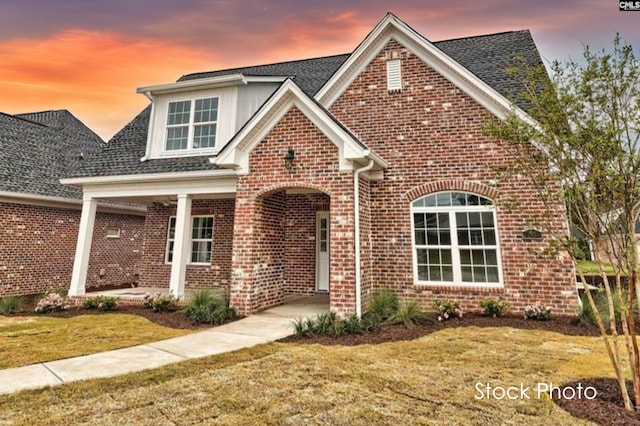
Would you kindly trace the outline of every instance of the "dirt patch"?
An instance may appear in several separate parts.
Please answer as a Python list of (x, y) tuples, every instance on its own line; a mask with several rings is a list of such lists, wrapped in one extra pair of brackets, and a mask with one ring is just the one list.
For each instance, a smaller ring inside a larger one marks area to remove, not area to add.
[[(587, 378), (564, 384), (562, 389), (570, 387), (577, 390), (579, 385), (584, 389), (589, 386), (595, 388), (597, 392), (597, 397), (591, 400), (586, 398), (558, 399), (557, 394), (553, 394), (553, 401), (559, 406), (575, 417), (587, 420), (602, 425), (615, 425), (640, 426), (640, 414), (638, 411), (634, 412), (625, 411), (619, 387), (616, 380), (609, 378)], [(627, 381), (627, 388), (630, 395), (633, 395), (633, 386), (631, 381)]]

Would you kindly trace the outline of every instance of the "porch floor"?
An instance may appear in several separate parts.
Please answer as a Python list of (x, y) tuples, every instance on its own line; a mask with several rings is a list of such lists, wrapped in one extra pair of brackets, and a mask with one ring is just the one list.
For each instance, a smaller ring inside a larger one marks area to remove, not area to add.
[[(311, 296), (303, 295), (285, 295), (283, 304), (278, 306), (272, 307), (260, 313), (271, 316), (290, 318), (314, 316), (318, 314), (329, 310), (329, 295), (325, 293), (320, 293)], [(140, 287), (118, 289), (87, 291), (86, 296), (101, 295), (115, 296), (127, 300), (142, 300), (146, 293), (155, 294), (153, 293), (169, 294), (168, 288)], [(185, 291), (187, 298), (195, 291), (187, 288)]]

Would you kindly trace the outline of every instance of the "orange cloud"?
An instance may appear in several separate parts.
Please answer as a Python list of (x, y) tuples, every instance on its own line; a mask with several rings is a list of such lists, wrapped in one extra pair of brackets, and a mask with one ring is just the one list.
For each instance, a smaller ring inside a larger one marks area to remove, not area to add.
[(0, 111), (11, 113), (27, 112), (46, 109), (68, 109), (104, 138), (108, 139), (139, 112), (148, 102), (143, 96), (135, 94), (135, 88), (144, 85), (174, 81), (185, 73), (213, 68), (214, 57), (211, 53), (163, 41), (127, 37), (113, 33), (104, 33), (81, 30), (67, 30), (47, 39), (15, 39), (0, 44)]

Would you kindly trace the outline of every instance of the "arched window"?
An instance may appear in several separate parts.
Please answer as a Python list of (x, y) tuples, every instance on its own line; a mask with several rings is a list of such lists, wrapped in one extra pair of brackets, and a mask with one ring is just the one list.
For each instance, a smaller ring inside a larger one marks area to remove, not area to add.
[(496, 215), (494, 203), (489, 199), (475, 194), (462, 192), (440, 192), (423, 197), (414, 201), (411, 208), (412, 216), (414, 272), (415, 282), (419, 284), (486, 285), (501, 286), (502, 280), (499, 245), (496, 224)]

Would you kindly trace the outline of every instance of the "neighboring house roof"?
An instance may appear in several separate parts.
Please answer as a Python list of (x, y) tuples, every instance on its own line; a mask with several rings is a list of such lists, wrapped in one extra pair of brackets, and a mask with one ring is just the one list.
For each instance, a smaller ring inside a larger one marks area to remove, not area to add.
[[(514, 64), (516, 56), (523, 58), (529, 65), (538, 65), (542, 62), (529, 30), (520, 30), (437, 42), (433, 44), (503, 96), (511, 99), (518, 91), (519, 83), (506, 73), (506, 68)], [(148, 160), (143, 162), (139, 161), (146, 154), (147, 134), (151, 108), (147, 107), (118, 133), (112, 139), (99, 155), (90, 161), (84, 163), (83, 168), (67, 177), (110, 176), (210, 170), (217, 167), (210, 164), (207, 156)], [(184, 75), (178, 81), (201, 79), (236, 74), (251, 76), (289, 76), (307, 96), (313, 97), (352, 54), (340, 55), (207, 72)], [(516, 100), (517, 105), (526, 110), (528, 105)]]
[(60, 184), (59, 179), (80, 169), (83, 162), (100, 151), (104, 144), (100, 138), (67, 110), (59, 110), (16, 115), (16, 116), (0, 113), (0, 192), (31, 194), (43, 196), (76, 199), (82, 199), (82, 191), (78, 188)]

